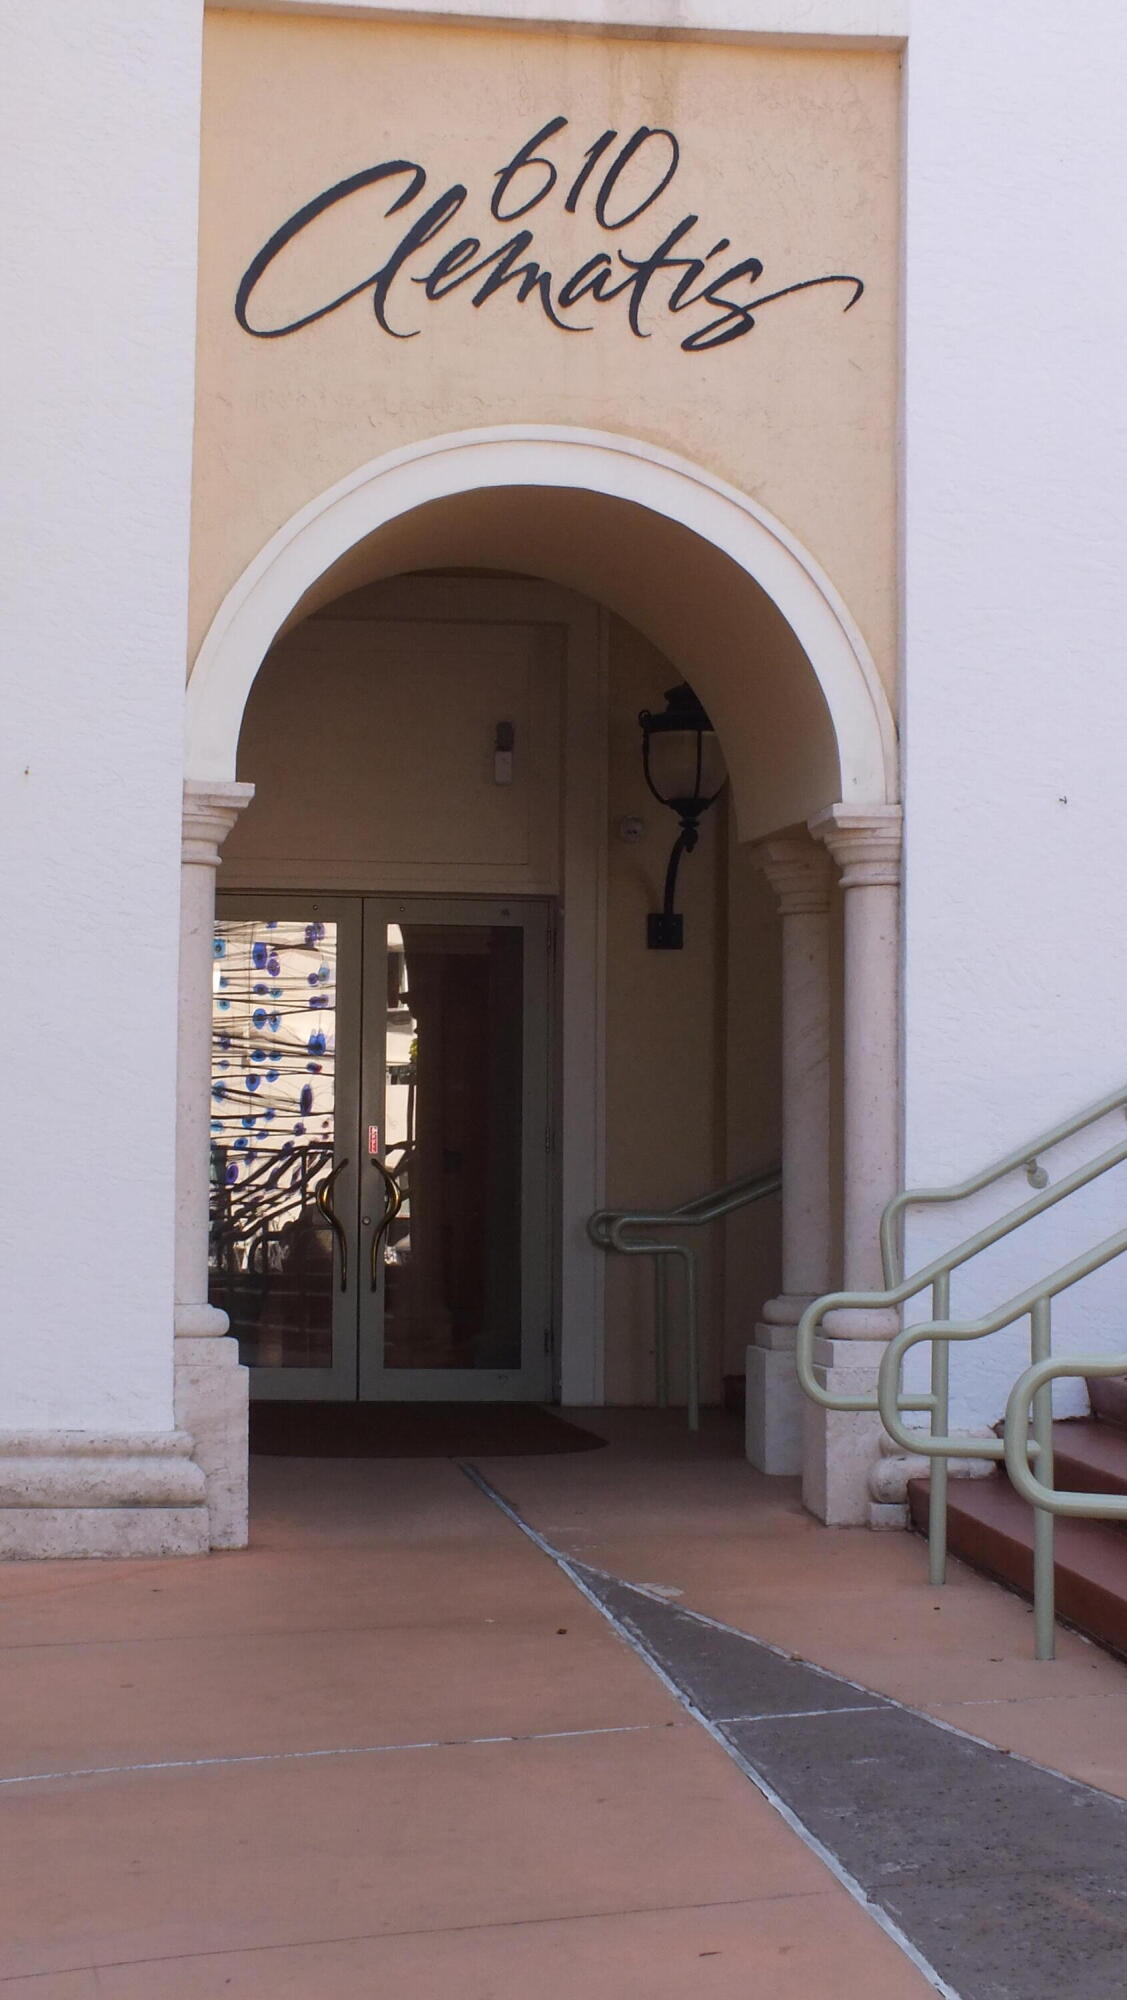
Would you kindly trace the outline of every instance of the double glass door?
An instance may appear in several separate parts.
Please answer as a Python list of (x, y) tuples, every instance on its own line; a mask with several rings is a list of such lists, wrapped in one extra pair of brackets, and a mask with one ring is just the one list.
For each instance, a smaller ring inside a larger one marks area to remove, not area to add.
[(303, 897), (292, 894), (219, 898), (213, 980), (210, 1298), (227, 1313), (256, 1396), (337, 1399), (544, 1399), (550, 1391), (548, 912), (543, 904), (472, 899)]

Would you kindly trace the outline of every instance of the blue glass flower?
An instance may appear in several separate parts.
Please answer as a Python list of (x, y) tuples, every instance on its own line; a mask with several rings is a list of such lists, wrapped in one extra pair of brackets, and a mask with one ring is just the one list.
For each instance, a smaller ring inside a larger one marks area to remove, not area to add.
[(231, 1035), (226, 1033), (221, 1033), (216, 1037), (218, 1046), (223, 1049), (228, 1049), (231, 1044)]
[(281, 1073), (277, 1068), (267, 1070), (267, 1081), (272, 1083), (277, 1081)]
[(229, 1011), (231, 1004), (229, 1000), (220, 998), (217, 1003), (218, 1010), (223, 1011)]
[(310, 1055), (324, 1054), (326, 1047), (326, 1038), (323, 1032), (318, 1031), (309, 1035), (307, 1046)]
[(232, 1162), (227, 1165), (225, 1173), (225, 1184), (232, 1185), (237, 1182), (239, 1174), (239, 1169), (236, 1163)]
[(253, 1026), (258, 1029), (265, 1027), (267, 1020), (267, 1014), (265, 1008), (259, 1007), (254, 1009), (251, 1017)]
[(282, 1017), (278, 1012), (272, 1012), (268, 1018), (268, 1023), (269, 1028), (272, 1033), (277, 1033), (281, 1027)]
[(271, 986), (269, 990), (271, 997), (275, 999), (282, 997), (283, 989), (281, 986)]
[(267, 995), (268, 990), (267, 986), (263, 983), (257, 983), (253, 985), (252, 991), (255, 996)]
[(248, 1130), (253, 1129), (256, 1123), (256, 1117), (253, 1115), (246, 1115), (241, 1118), (240, 1123), (243, 1128)]
[(266, 962), (266, 968), (269, 974), (274, 978), (278, 977), (281, 969), (280, 965), (280, 961), (276, 953), (271, 953)]
[(261, 1077), (255, 1074), (248, 1073), (244, 1075), (244, 1081), (246, 1089), (251, 1092), (256, 1091), (260, 1085)]
[(306, 1071), (312, 1074), (321, 1074), (323, 1069), (323, 1065), (319, 1063), (310, 1062), (306, 1064)]
[(295, 1123), (292, 1129), (295, 1135), (304, 1135), (306, 1128), (304, 1123), (298, 1122), (300, 1123)]
[(249, 1141), (244, 1137), (238, 1137), (233, 1141), (234, 1149), (247, 1149)]
[(261, 969), (266, 966), (268, 955), (268, 947), (260, 941), (255, 941), (252, 945), (252, 961), (255, 968)]
[(212, 1095), (214, 1099), (221, 1100), (225, 1097), (226, 1091), (225, 1084), (221, 1081), (212, 1084)]
[(304, 1116), (313, 1110), (313, 1087), (307, 1084), (302, 1087), (300, 1094), (299, 1109)]
[(220, 958), (225, 956), (227, 951), (227, 941), (223, 938), (217, 936), (213, 940), (213, 954), (215, 958)]

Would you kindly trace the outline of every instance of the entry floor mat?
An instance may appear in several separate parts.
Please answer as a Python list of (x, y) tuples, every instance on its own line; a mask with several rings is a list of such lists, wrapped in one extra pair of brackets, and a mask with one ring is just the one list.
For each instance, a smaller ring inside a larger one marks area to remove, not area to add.
[(562, 1555), (538, 1535), (479, 1474), (467, 1474), (561, 1568), (666, 1684), (948, 2000), (1108, 2000), (1127, 1993), (1127, 1803), (980, 1741), (751, 1637)]
[(547, 1455), (603, 1449), (607, 1440), (537, 1405), (517, 1403), (259, 1402), (250, 1404), (250, 1450), (252, 1454), (324, 1458), (452, 1458)]

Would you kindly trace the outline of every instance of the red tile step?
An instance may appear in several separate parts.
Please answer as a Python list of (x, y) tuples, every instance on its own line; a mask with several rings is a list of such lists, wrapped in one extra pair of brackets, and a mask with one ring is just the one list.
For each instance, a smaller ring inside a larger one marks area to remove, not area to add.
[(1093, 1413), (1101, 1420), (1127, 1431), (1127, 1376), (1120, 1377), (1092, 1378), (1086, 1384)]
[[(1058, 1616), (1098, 1642), (1127, 1657), (1127, 1534), (1121, 1526), (1103, 1520), (1056, 1520), (1056, 1592)], [(1013, 1491), (1002, 1471), (984, 1479), (951, 1481), (948, 1534), (950, 1553), (1025, 1595), (1032, 1595), (1033, 1510)], [(1127, 1492), (1127, 1435), (1102, 1422), (1079, 1420), (1054, 1425), (1055, 1485), (1086, 1491)], [(913, 1525), (922, 1533), (927, 1531), (928, 1481), (925, 1477), (909, 1482), (909, 1507)]]
[(1091, 1419), (1068, 1419), (1053, 1425), (1054, 1467), (1054, 1486), (1060, 1490), (1127, 1494), (1127, 1433), (1108, 1421)]

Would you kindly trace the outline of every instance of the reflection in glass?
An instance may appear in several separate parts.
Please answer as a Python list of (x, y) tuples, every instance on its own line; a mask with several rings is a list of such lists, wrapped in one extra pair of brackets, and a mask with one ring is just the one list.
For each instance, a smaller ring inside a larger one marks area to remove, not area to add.
[(521, 1357), (521, 1199), (523, 932), (517, 927), (407, 925), (388, 928), (387, 1063), (385, 1090), (385, 1163), (400, 1185), (404, 1205), (384, 1241), (384, 1360), (388, 1368), (519, 1368)]
[(333, 1168), (336, 977), (336, 926), (315, 921), (222, 919), (216, 923), (213, 985), (210, 1275), (209, 1298), (229, 1316), (243, 1362), (253, 1366), (326, 1367), (332, 1364), (333, 1243), (330, 1225), (316, 1204), (316, 1191)]

